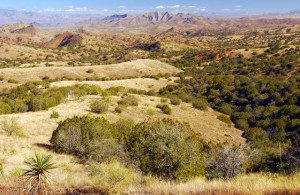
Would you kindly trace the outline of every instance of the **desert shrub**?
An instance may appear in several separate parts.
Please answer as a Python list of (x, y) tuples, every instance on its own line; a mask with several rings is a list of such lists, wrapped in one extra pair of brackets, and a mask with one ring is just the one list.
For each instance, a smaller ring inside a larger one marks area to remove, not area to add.
[(26, 136), (26, 135), (22, 127), (20, 126), (19, 125), (16, 118), (9, 118), (11, 119), (6, 119), (2, 121), (1, 126), (2, 130), (10, 136), (14, 135), (22, 137)]
[(161, 98), (160, 102), (161, 100), (161, 103), (168, 103), (168, 99), (166, 98)]
[(223, 147), (218, 147), (210, 152), (207, 159), (208, 159), (206, 168), (205, 169), (205, 174), (206, 178), (211, 179), (219, 178), (224, 179), (232, 178), (237, 176), (240, 174), (244, 173), (250, 165), (250, 161), (253, 154), (250, 149), (249, 147), (242, 147), (227, 146)]
[(8, 101), (8, 105), (9, 104), (11, 108), (11, 112), (14, 113), (19, 113), (26, 112), (28, 111), (28, 107), (23, 100), (20, 99), (16, 99), (12, 101)]
[(118, 113), (122, 113), (123, 112), (123, 108), (119, 106), (118, 105), (115, 109), (115, 112)]
[(4, 77), (0, 75), (0, 81), (3, 81), (4, 79)]
[(152, 174), (165, 179), (183, 179), (191, 177), (198, 176), (203, 174), (203, 161), (205, 156), (203, 150), (203, 146), (199, 137), (190, 127), (189, 125), (173, 121), (169, 119), (162, 119), (164, 120), (149, 121), (138, 124), (124, 131), (124, 127), (119, 131), (123, 132), (123, 142), (131, 161), (137, 163), (137, 165), (145, 174)]
[(235, 124), (236, 128), (243, 130), (247, 130), (249, 127), (249, 122), (248, 124), (247, 120), (243, 119), (238, 119), (240, 120), (235, 121)]
[(146, 114), (150, 116), (154, 115), (157, 111), (155, 108), (147, 108), (145, 111)]
[(0, 160), (0, 175), (3, 175), (4, 173), (4, 164), (2, 160)]
[(0, 101), (0, 114), (10, 114), (11, 112), (11, 107), (6, 103), (2, 101)]
[(225, 123), (230, 127), (232, 125), (232, 121), (231, 121), (229, 116), (223, 114), (221, 115), (220, 115), (216, 118), (219, 120)]
[(157, 108), (161, 109), (161, 110), (164, 114), (171, 115), (172, 111), (171, 107), (169, 105), (165, 104), (160, 104), (156, 106)]
[(12, 79), (8, 79), (8, 81), (6, 82), (15, 84), (20, 83), (16, 80)]
[(86, 159), (92, 159), (98, 162), (109, 161), (117, 159), (120, 160), (124, 160), (125, 155), (122, 149), (122, 145), (114, 138), (114, 126), (111, 124), (106, 119), (102, 118), (97, 118), (88, 116), (78, 117), (67, 119), (59, 123), (57, 129), (53, 132), (52, 137), (50, 141), (54, 148), (58, 152), (64, 152), (75, 155), (81, 158)]
[(93, 69), (89, 69), (85, 72), (90, 74), (95, 72), (94, 71)]
[(181, 100), (178, 98), (171, 98), (170, 101), (172, 105), (180, 105), (181, 104)]
[(59, 118), (59, 113), (55, 111), (53, 111), (50, 116), (51, 119), (55, 119)]
[(108, 111), (109, 105), (106, 101), (102, 100), (96, 100), (92, 102), (90, 106), (91, 111), (95, 113), (100, 114), (105, 112)]
[(127, 95), (129, 96), (125, 96), (122, 98), (123, 99), (119, 101), (118, 104), (125, 106), (138, 106), (139, 102), (139, 100), (136, 96), (132, 95)]
[(106, 119), (87, 116), (81, 117), (76, 117), (60, 122), (58, 127), (53, 133), (50, 141), (54, 148), (58, 152), (64, 152), (75, 155), (83, 159), (91, 159), (98, 162), (113, 162), (117, 160), (121, 162), (134, 164), (142, 171), (146, 174), (152, 174), (165, 179), (184, 179), (196, 176), (203, 175), (204, 171), (204, 162), (205, 156), (204, 147), (200, 138), (188, 125), (166, 119), (154, 121), (149, 121), (137, 124), (131, 121), (125, 120), (121, 120), (114, 124), (110, 124)]
[(193, 107), (200, 110), (204, 110), (203, 111), (208, 109), (208, 102), (207, 104), (206, 100), (200, 99), (196, 99), (198, 100), (194, 100), (192, 103)]

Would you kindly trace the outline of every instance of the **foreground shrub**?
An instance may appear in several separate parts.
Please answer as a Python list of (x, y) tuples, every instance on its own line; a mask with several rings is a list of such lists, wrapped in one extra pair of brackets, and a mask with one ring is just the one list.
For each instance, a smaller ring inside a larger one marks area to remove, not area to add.
[(224, 179), (232, 178), (237, 176), (245, 172), (249, 165), (251, 158), (253, 154), (248, 147), (242, 147), (225, 146), (225, 147), (216, 149), (211, 151), (208, 158), (208, 164), (206, 168), (205, 169), (205, 174), (206, 178), (211, 179), (219, 178)]
[(136, 165), (140, 170), (146, 174), (151, 174), (166, 179), (186, 179), (204, 174), (204, 164), (205, 154), (203, 145), (199, 135), (192, 130), (189, 125), (166, 119), (154, 121), (149, 121), (137, 124), (131, 121), (125, 120), (121, 120), (114, 124), (110, 124), (106, 119), (85, 116), (83, 117), (76, 117), (60, 122), (58, 128), (54, 131), (50, 141), (56, 151), (72, 154), (84, 159), (91, 159), (98, 162), (112, 162), (116, 160), (122, 162)]
[(50, 141), (53, 145), (55, 150), (59, 152), (64, 152), (75, 155), (81, 158), (91, 159), (95, 160), (99, 162), (106, 161), (110, 161), (115, 159), (124, 160), (124, 154), (122, 149), (122, 145), (114, 138), (114, 126), (108, 122), (105, 118), (97, 118), (88, 116), (76, 117), (60, 122), (57, 128), (53, 133)]
[(92, 102), (90, 106), (91, 111), (95, 113), (100, 114), (105, 112), (108, 111), (109, 106), (107, 102), (103, 100), (96, 100)]
[(147, 174), (152, 174), (165, 179), (185, 179), (191, 177), (198, 176), (203, 174), (203, 163), (205, 156), (203, 150), (203, 146), (199, 137), (190, 127), (189, 125), (173, 121), (169, 119), (164, 119), (162, 120), (144, 122), (136, 125), (125, 133), (123, 139), (126, 150), (132, 162), (135, 162), (142, 171)]

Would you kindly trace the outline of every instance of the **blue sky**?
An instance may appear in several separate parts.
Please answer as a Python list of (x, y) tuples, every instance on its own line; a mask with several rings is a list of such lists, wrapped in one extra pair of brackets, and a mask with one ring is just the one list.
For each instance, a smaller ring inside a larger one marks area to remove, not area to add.
[(111, 0), (0, 0), (0, 8), (5, 9), (13, 9), (30, 11), (34, 11), (54, 13), (88, 13), (108, 15), (115, 13), (129, 13), (133, 14), (148, 11), (171, 11), (178, 12), (203, 13), (251, 13), (274, 12), (287, 12), (291, 10), (300, 9), (300, 0), (184, 0)]

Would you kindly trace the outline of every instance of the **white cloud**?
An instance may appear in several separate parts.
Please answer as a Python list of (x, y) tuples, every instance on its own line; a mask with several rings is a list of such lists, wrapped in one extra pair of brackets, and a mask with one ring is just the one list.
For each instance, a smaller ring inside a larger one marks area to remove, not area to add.
[(207, 8), (198, 8), (197, 11), (203, 12), (207, 12), (208, 11)]
[(170, 6), (167, 6), (168, 8), (177, 9), (181, 7), (180, 5), (174, 5)]
[(162, 5), (160, 5), (155, 8), (157, 9), (162, 9), (166, 8)]
[(239, 5), (237, 5), (233, 7), (237, 8), (241, 8), (243, 6)]

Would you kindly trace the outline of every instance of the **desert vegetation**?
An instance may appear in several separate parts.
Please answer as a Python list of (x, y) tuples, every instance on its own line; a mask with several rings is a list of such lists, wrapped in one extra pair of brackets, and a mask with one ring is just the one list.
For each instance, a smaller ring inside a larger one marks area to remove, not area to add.
[[(123, 16), (117, 16), (121, 26), (118, 30), (111, 26), (115, 21), (112, 17), (100, 22), (104, 27), (100, 29), (83, 27), (69, 32), (53, 29), (47, 33), (31, 24), (10, 24), (0, 28), (0, 194), (83, 194), (87, 193), (106, 194), (298, 194), (300, 189), (299, 160), (300, 99), (299, 66), (299, 23), (297, 19), (233, 19), (228, 21), (209, 19), (183, 14), (164, 13), (178, 19), (168, 18), (177, 27), (161, 22), (139, 28), (139, 22), (145, 18), (138, 16), (130, 18), (137, 23), (133, 26), (124, 24)], [(197, 28), (203, 24), (215, 27)], [(151, 18), (145, 22), (153, 21), (152, 13), (147, 13)], [(181, 23), (189, 23), (186, 29)], [(114, 29), (118, 32), (110, 33)]]

